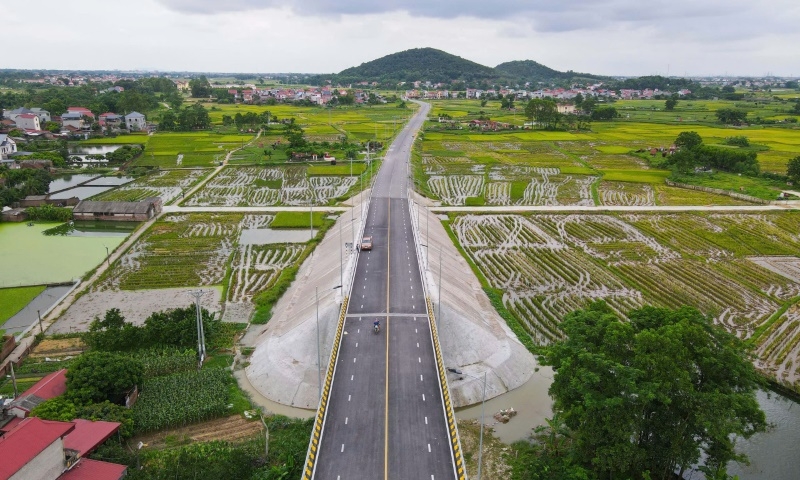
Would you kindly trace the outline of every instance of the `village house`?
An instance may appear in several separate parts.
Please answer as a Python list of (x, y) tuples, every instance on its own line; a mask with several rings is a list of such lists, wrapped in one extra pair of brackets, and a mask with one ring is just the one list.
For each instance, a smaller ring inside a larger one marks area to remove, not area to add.
[(6, 134), (0, 134), (0, 159), (5, 159), (11, 154), (17, 152), (17, 148), (16, 143), (13, 139)]
[[(68, 113), (78, 113), (83, 116), (88, 117), (93, 120), (95, 119), (95, 115), (88, 109), (84, 107), (68, 107), (67, 110)], [(62, 117), (63, 119), (63, 114)]]
[(132, 112), (125, 116), (125, 124), (128, 130), (133, 131), (143, 131), (146, 127), (146, 116), (138, 112)]
[(64, 113), (61, 117), (62, 128), (72, 127), (77, 130), (83, 130), (86, 126), (82, 114), (78, 112), (67, 112), (69, 113)]
[(68, 422), (42, 420), (34, 417), (23, 419), (13, 418), (0, 427), (0, 450), (3, 454), (3, 460), (0, 464), (0, 478), (15, 480), (74, 480), (81, 479), (104, 480), (118, 480), (124, 478), (128, 468), (124, 465), (85, 458), (119, 430), (121, 424), (117, 422), (93, 421), (78, 419)]
[(107, 113), (100, 114), (98, 118), (98, 122), (100, 126), (106, 129), (118, 129), (122, 126), (124, 118), (122, 116), (112, 112), (105, 112)]
[(61, 369), (46, 376), (31, 387), (11, 403), (10, 407), (7, 408), (5, 413), (21, 418), (25, 418), (29, 416), (31, 410), (43, 402), (61, 395), (66, 392), (66, 369)]
[(104, 201), (93, 201), (83, 200), (74, 207), (73, 212), (73, 220), (98, 220), (121, 221), (146, 221), (152, 218), (161, 212), (162, 208), (162, 201), (160, 197), (149, 197), (138, 202)]
[(15, 124), (17, 128), (25, 130), (41, 130), (41, 126), (40, 122), (39, 117), (34, 114), (30, 113), (25, 114), (17, 115), (15, 119)]
[(182, 92), (190, 90), (189, 81), (177, 80), (174, 83), (177, 89)]

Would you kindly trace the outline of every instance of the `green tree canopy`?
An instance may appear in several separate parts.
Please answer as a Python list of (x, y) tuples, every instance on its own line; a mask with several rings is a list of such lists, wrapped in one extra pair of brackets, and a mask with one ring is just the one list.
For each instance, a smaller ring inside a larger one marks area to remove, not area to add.
[(525, 114), (528, 119), (532, 120), (546, 129), (551, 129), (556, 128), (560, 119), (556, 102), (551, 99), (531, 99), (525, 107)]
[(702, 145), (703, 141), (701, 136), (697, 132), (691, 131), (684, 131), (679, 134), (674, 143), (678, 148), (691, 150)]
[(670, 111), (674, 110), (675, 106), (677, 105), (678, 101), (676, 98), (673, 97), (669, 98), (665, 101), (665, 110)]
[(719, 121), (726, 124), (740, 125), (746, 121), (747, 113), (746, 111), (733, 108), (722, 108), (714, 112)]
[(72, 400), (63, 395), (49, 399), (39, 404), (31, 411), (30, 415), (45, 420), (61, 421), (66, 422), (77, 418), (77, 408)]
[(754, 396), (760, 382), (744, 343), (734, 336), (716, 327), (696, 309), (686, 307), (676, 310), (646, 307), (630, 312), (628, 322), (620, 320), (604, 302), (596, 302), (586, 309), (570, 313), (561, 324), (567, 339), (547, 347), (543, 363), (554, 366), (555, 376), (549, 392), (554, 399), (554, 411), (570, 430), (574, 444), (574, 455), (601, 478), (670, 479), (704, 458), (706, 466), (715, 474), (723, 472), (728, 461), (744, 459), (734, 451), (734, 437), (739, 436), (746, 438), (766, 428), (765, 417)]
[(107, 352), (92, 351), (79, 356), (71, 366), (67, 373), (67, 396), (77, 405), (84, 405), (102, 402), (107, 400), (117, 404), (123, 404), (126, 395), (134, 386), (141, 385), (143, 378), (143, 366), (141, 362), (132, 358)]
[(199, 98), (203, 98), (207, 97), (212, 94), (212, 89), (210, 83), (207, 78), (203, 74), (199, 78), (191, 79), (189, 85), (192, 97)]
[(798, 156), (793, 158), (788, 162), (787, 167), (787, 176), (789, 180), (796, 184), (800, 181), (800, 156)]

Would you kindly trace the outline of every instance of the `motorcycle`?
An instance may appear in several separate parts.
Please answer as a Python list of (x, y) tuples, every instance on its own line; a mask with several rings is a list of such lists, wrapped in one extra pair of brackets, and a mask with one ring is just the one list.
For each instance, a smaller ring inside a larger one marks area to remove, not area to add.
[(374, 324), (373, 329), (374, 334), (378, 334), (380, 331), (380, 325), (378, 324)]

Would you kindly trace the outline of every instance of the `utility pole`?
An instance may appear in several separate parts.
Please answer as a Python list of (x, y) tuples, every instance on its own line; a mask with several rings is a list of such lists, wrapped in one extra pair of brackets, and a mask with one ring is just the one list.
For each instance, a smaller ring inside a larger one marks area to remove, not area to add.
[(196, 314), (196, 325), (198, 337), (198, 344), (199, 366), (202, 366), (206, 355), (204, 332), (200, 302), (201, 297), (206, 293), (201, 290), (193, 290), (187, 293), (195, 298)]
[(37, 310), (37, 314), (39, 326), (40, 326), (40, 333), (43, 333), (43, 328), (41, 318), (40, 310)]
[(13, 385), (14, 399), (16, 399), (18, 395), (18, 392), (16, 378), (14, 370), (14, 363), (15, 362), (11, 361), (9, 363), (12, 382)]
[(342, 223), (343, 221), (341, 217), (338, 219), (339, 227), (339, 240), (340, 246), (339, 244), (340, 256), (340, 285), (343, 285), (343, 253), (344, 245), (342, 242)]

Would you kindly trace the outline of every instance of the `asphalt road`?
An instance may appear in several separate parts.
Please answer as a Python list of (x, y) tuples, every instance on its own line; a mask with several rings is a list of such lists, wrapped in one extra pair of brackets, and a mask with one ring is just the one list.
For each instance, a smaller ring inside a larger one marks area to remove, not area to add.
[[(422, 284), (406, 197), (408, 175), (407, 164), (413, 140), (430, 107), (425, 104), (399, 135), (390, 148), (376, 180), (364, 233), (373, 237), (373, 250), (359, 253), (350, 300), (314, 477), (320, 480), (380, 479), (393, 480), (415, 479), (435, 480), (455, 478), (444, 410), (436, 372), (436, 365)], [(378, 319), (382, 328), (379, 334), (373, 334), (372, 325)]]

